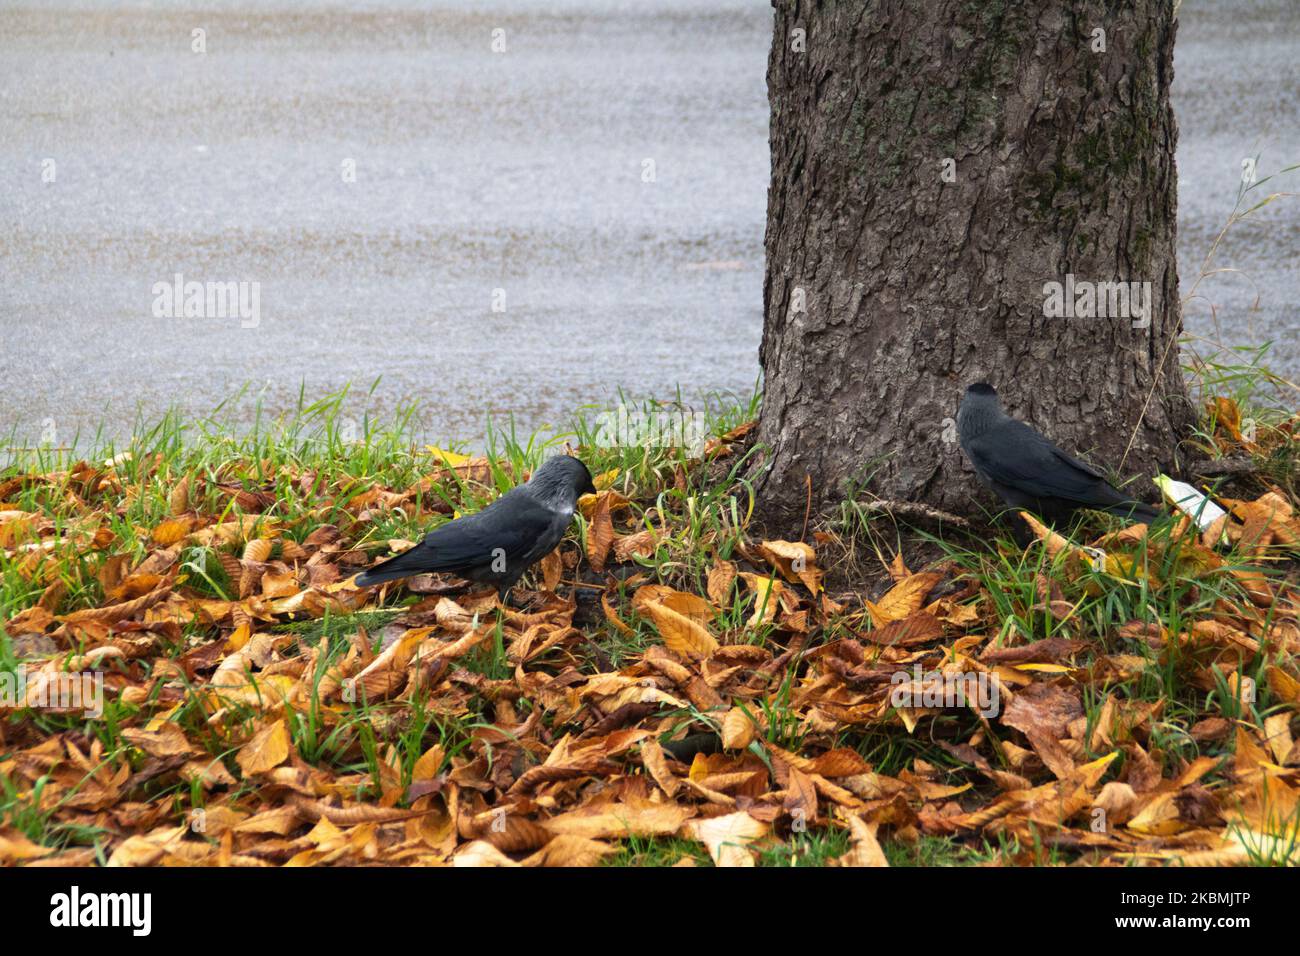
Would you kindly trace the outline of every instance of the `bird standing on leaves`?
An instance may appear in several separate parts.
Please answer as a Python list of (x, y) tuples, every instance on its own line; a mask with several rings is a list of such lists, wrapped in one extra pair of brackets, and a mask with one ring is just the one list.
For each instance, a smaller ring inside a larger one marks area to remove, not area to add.
[(572, 520), (580, 495), (597, 492), (590, 473), (582, 461), (567, 455), (556, 455), (542, 464), (526, 483), (515, 487), (478, 513), (452, 520), (428, 533), (417, 545), (357, 575), (356, 584), (366, 587), (426, 572), (449, 572), (477, 583), (496, 584), (501, 601), (527, 569), (559, 544)]
[(1127, 497), (1107, 482), (1101, 472), (1063, 451), (1030, 426), (1008, 416), (1001, 407), (996, 390), (985, 382), (968, 386), (956, 416), (961, 446), (981, 481), (992, 490), (1010, 507), (1031, 511), (1052, 522), (1064, 519), (1080, 508), (1090, 508), (1148, 523), (1160, 516), (1156, 509)]

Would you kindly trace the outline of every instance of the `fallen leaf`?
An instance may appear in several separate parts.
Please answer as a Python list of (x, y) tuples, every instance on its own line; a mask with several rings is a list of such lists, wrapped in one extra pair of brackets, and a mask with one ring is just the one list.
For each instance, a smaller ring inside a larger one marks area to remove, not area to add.
[(716, 866), (723, 867), (752, 867), (756, 863), (748, 846), (768, 834), (770, 827), (742, 811), (702, 820), (693, 820), (688, 823), (685, 830), (692, 838), (704, 844)]
[(868, 823), (858, 816), (851, 816), (848, 821), (852, 842), (849, 852), (839, 858), (838, 865), (844, 867), (889, 867), (888, 862), (884, 852), (877, 839), (878, 824), (874, 822)]
[(283, 720), (278, 720), (260, 730), (237, 752), (236, 760), (245, 778), (266, 772), (282, 763), (288, 758), (291, 744), (288, 728)]
[(733, 750), (746, 748), (755, 737), (755, 728), (753, 722), (741, 707), (732, 707), (722, 719), (721, 732), (722, 746), (726, 749)]
[(655, 602), (648, 602), (644, 607), (662, 636), (667, 646), (677, 653), (696, 658), (706, 658), (719, 648), (718, 642), (704, 626), (662, 604)]

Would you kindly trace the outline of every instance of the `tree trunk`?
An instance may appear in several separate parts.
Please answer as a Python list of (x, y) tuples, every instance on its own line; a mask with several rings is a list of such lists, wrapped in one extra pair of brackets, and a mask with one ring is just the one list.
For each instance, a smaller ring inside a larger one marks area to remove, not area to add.
[[(978, 488), (956, 440), (954, 417), (965, 385), (985, 380), (998, 388), (1008, 412), (1035, 425), (1060, 445), (1126, 477), (1168, 470), (1191, 413), (1176, 346), (1181, 324), (1175, 254), (1177, 129), (1169, 100), (1176, 23), (1168, 0), (1104, 3), (1093, 0), (881, 0), (870, 2), (775, 0), (775, 31), (769, 66), (772, 174), (766, 235), (765, 322), (760, 358), (766, 383), (759, 431), (771, 467), (760, 487), (766, 520), (790, 528), (803, 519), (809, 477), (815, 513), (862, 492), (969, 515), (994, 499)], [(1053, 317), (1053, 307), (1088, 282), (1149, 282), (1150, 306), (1145, 328), (1138, 298), (1120, 317)], [(1061, 283), (1063, 295), (1049, 296), (1049, 282)], [(1145, 480), (1131, 489), (1150, 495)]]

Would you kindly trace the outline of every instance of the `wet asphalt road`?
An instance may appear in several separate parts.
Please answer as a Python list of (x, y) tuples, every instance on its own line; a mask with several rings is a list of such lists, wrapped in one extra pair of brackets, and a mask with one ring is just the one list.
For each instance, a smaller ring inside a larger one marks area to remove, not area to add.
[[(80, 10), (19, 0), (0, 13), (0, 423), (33, 440), (52, 422), (62, 441), (103, 421), (119, 435), (138, 414), (152, 419), (170, 404), (199, 415), (248, 382), (235, 415), (247, 422), (257, 396), (273, 412), (293, 406), (302, 381), (309, 396), (383, 377), (368, 404), (382, 414), (410, 397), (424, 403), (423, 431), (430, 440), (477, 439), (488, 415), (514, 414), (521, 428), (564, 423), (575, 406), (612, 400), (618, 387), (650, 395), (753, 390), (761, 323), (762, 248), (768, 168), (765, 69), (771, 14), (766, 0), (566, 0), (541, 6), (506, 0), (428, 4), (220, 3), (96, 3)], [(1260, 175), (1300, 159), (1300, 6), (1292, 0), (1186, 0), (1176, 55), (1175, 105), (1180, 119), (1180, 267), (1185, 289), (1232, 205), (1242, 158), (1261, 152)], [(1300, 380), (1300, 200), (1291, 200), (1230, 234), (1215, 264), (1249, 271), (1213, 277), (1200, 288), (1219, 307), (1217, 321), (1197, 302), (1186, 313), (1190, 330), (1231, 345), (1275, 339), (1273, 365)], [(260, 320), (156, 317), (153, 286), (175, 276), (259, 282)], [(206, 54), (191, 52), (195, 28), (205, 30)]]

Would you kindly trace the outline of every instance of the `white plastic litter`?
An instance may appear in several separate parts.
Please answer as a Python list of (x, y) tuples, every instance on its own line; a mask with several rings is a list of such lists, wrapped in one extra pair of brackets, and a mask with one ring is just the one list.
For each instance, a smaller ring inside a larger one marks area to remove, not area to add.
[(1175, 480), (1162, 474), (1156, 477), (1155, 483), (1167, 500), (1180, 511), (1193, 519), (1201, 530), (1206, 530), (1227, 513), (1208, 497), (1189, 484)]

